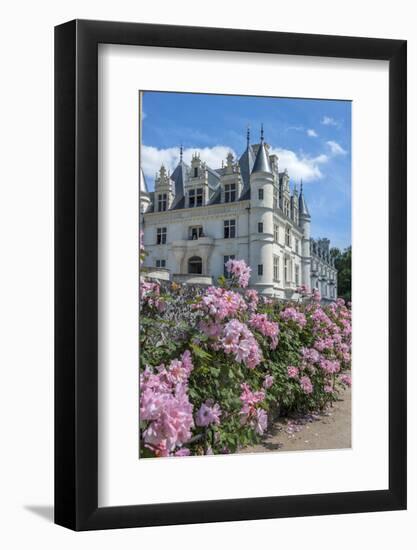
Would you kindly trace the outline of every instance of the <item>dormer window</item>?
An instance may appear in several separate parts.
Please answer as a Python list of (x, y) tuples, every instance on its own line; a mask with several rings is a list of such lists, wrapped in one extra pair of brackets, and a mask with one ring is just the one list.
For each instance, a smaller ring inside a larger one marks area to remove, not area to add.
[(226, 203), (230, 202), (234, 202), (236, 199), (236, 185), (237, 184), (234, 183), (230, 184), (226, 184), (225, 187), (225, 201)]
[(286, 200), (284, 200), (284, 212), (287, 217), (289, 217), (290, 213), (290, 206), (288, 201)]
[(198, 176), (198, 167), (194, 167), (194, 177), (197, 178)]
[(158, 211), (166, 211), (167, 209), (167, 194), (165, 193), (163, 193), (158, 195)]
[(191, 189), (189, 192), (189, 206), (190, 208), (198, 206), (202, 206), (203, 202), (203, 190), (202, 188), (199, 188), (195, 189)]

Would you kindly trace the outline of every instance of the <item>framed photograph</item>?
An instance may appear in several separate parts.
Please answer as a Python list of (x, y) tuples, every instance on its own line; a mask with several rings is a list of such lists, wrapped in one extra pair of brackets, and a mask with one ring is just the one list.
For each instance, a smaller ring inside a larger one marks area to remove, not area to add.
[(84, 530), (394, 510), (406, 508), (406, 41), (394, 40), (76, 20), (55, 28), (55, 251), (56, 261), (55, 396), (55, 522), (75, 530)]

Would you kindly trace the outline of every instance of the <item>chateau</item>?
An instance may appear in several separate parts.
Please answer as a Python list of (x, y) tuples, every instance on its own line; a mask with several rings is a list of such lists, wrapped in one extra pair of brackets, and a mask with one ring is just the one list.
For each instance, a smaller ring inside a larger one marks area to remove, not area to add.
[(162, 165), (156, 176), (154, 192), (149, 192), (143, 172), (140, 170), (140, 213), (145, 247), (148, 253), (144, 265), (144, 271), (150, 277), (192, 284), (213, 284), (220, 275), (226, 274), (224, 264), (230, 259), (243, 259), (252, 269), (250, 286), (263, 294), (286, 298), (298, 298), (297, 287), (304, 285), (310, 289), (318, 289), (324, 301), (337, 299), (337, 271), (330, 253), (330, 241), (326, 239), (313, 240), (310, 235), (312, 222), (301, 183), (300, 193), (295, 185), (290, 190), (290, 179), (287, 170), (280, 171), (278, 156), (269, 153), (270, 147), (264, 140), (262, 129), (260, 144), (251, 144), (248, 130), (246, 149), (238, 160), (229, 152), (222, 167), (213, 169), (202, 160), (199, 154), (194, 154), (190, 166), (184, 162), (181, 146), (178, 166), (171, 175)]

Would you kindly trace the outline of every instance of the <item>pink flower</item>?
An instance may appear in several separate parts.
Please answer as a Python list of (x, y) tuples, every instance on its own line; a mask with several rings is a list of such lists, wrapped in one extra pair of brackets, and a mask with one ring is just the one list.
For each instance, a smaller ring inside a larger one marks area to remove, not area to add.
[(313, 385), (309, 377), (307, 376), (302, 376), (299, 382), (301, 387), (306, 394), (311, 394), (313, 391)]
[(261, 362), (262, 358), (261, 351), (255, 338), (246, 325), (235, 319), (233, 319), (225, 325), (223, 332), (223, 337), (220, 341), (226, 354), (234, 354), (235, 361), (245, 363), (248, 368), (254, 368)]
[(328, 374), (333, 374), (339, 372), (340, 368), (340, 363), (337, 361), (333, 361), (328, 359), (322, 358), (319, 363), (319, 366)]
[(330, 385), (328, 384), (324, 386), (324, 392), (327, 393), (332, 393), (333, 391), (333, 387)]
[(297, 311), (294, 307), (288, 307), (281, 311), (280, 316), (284, 321), (291, 321), (293, 322), (301, 328), (302, 328), (306, 325), (307, 321), (305, 315), (301, 312)]
[(187, 391), (188, 378), (193, 366), (190, 353), (187, 349), (180, 358), (172, 360), (168, 366), (160, 365), (154, 373), (148, 366), (140, 375), (140, 421), (142, 426), (141, 435), (146, 446), (154, 451), (156, 456), (168, 456), (191, 438), (191, 431), (194, 426), (193, 413), (193, 406), (190, 402)]
[(315, 349), (321, 352), (325, 350), (328, 350), (333, 349), (334, 343), (332, 338), (328, 337), (326, 338), (320, 338), (315, 341), (314, 344)]
[(264, 409), (258, 408), (257, 408), (254, 415), (252, 416), (251, 423), (255, 430), (257, 434), (262, 435), (265, 431), (267, 428), (267, 424), (268, 420), (266, 411)]
[(234, 279), (236, 279), (238, 283), (241, 288), (246, 288), (248, 285), (250, 277), (251, 269), (249, 266), (247, 266), (244, 260), (234, 260), (230, 259), (225, 265), (227, 272), (232, 275)]
[(139, 297), (143, 304), (146, 304), (151, 307), (155, 307), (160, 312), (164, 311), (166, 307), (166, 303), (160, 296), (160, 287), (159, 283), (146, 281), (143, 277), (140, 278), (139, 293)]
[(190, 455), (190, 451), (189, 449), (184, 447), (178, 450), (174, 453), (174, 456), (182, 457), (183, 456), (188, 456)]
[(352, 382), (351, 380), (351, 376), (347, 374), (341, 374), (339, 377), (339, 379), (341, 383), (350, 387)]
[(277, 348), (278, 343), (279, 325), (275, 322), (269, 321), (266, 314), (253, 314), (250, 319), (249, 323), (252, 327), (256, 329), (262, 334), (270, 338), (271, 342), (270, 348), (273, 349)]
[(299, 369), (297, 367), (293, 366), (288, 366), (287, 369), (287, 373), (289, 378), (297, 378), (299, 373)]
[(312, 364), (318, 362), (320, 358), (320, 355), (317, 350), (316, 350), (312, 348), (307, 348), (303, 347), (302, 349), (301, 347), (301, 354), (304, 360)]
[(305, 296), (309, 294), (309, 288), (305, 285), (304, 284), (297, 287), (296, 292), (302, 296)]
[(247, 289), (245, 292), (245, 296), (248, 301), (248, 306), (250, 311), (254, 312), (258, 309), (257, 308), (259, 301), (259, 296), (257, 291), (253, 289)]
[(199, 302), (193, 305), (194, 310), (195, 309), (201, 310), (214, 318), (215, 321), (221, 321), (228, 317), (233, 317), (238, 313), (246, 310), (247, 306), (241, 295), (235, 292), (218, 287), (209, 287)]
[(263, 385), (264, 388), (267, 389), (268, 389), (273, 385), (274, 381), (274, 377), (271, 375), (267, 375), (264, 380)]
[(180, 385), (174, 394), (167, 394), (163, 400), (163, 406), (159, 407), (156, 417), (145, 429), (142, 434), (145, 443), (157, 449), (163, 448), (170, 452), (174, 451), (176, 446), (181, 446), (191, 438), (191, 430), (194, 425), (192, 413), (193, 406), (189, 401), (184, 388)]
[(202, 404), (195, 418), (195, 422), (197, 426), (205, 427), (211, 424), (220, 424), (221, 411), (220, 406), (216, 403), (214, 405), (212, 400), (206, 400), (206, 402)]
[(245, 414), (249, 414), (256, 407), (254, 406), (261, 402), (265, 399), (265, 391), (262, 390), (253, 392), (247, 383), (241, 384), (242, 392), (240, 396), (240, 399), (242, 403), (242, 408), (241, 413)]
[(313, 301), (318, 302), (322, 301), (321, 300), (321, 296), (320, 293), (317, 289), (313, 289), (311, 297)]

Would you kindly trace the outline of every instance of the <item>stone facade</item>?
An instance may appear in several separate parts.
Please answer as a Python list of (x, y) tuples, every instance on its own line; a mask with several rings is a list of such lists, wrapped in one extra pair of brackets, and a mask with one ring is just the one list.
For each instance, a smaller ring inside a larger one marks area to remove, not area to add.
[(196, 284), (210, 284), (224, 273), (224, 264), (229, 258), (242, 259), (252, 268), (250, 286), (263, 294), (286, 298), (297, 298), (297, 288), (302, 285), (319, 290), (324, 300), (334, 300), (337, 296), (337, 272), (330, 254), (330, 241), (326, 239), (313, 240), (310, 236), (311, 219), (302, 185), (299, 193), (295, 185), (290, 190), (290, 179), (287, 170), (279, 171), (278, 158), (270, 153), (262, 134), (260, 143), (251, 145), (248, 133), (247, 148), (238, 160), (229, 154), (221, 168), (212, 169), (195, 153), (189, 166), (183, 161), (181, 149), (178, 165), (170, 175), (163, 165), (155, 178), (155, 190), (149, 193), (143, 172), (140, 176), (140, 208), (145, 247), (148, 253), (144, 265), (149, 274), (163, 273), (165, 279)]

